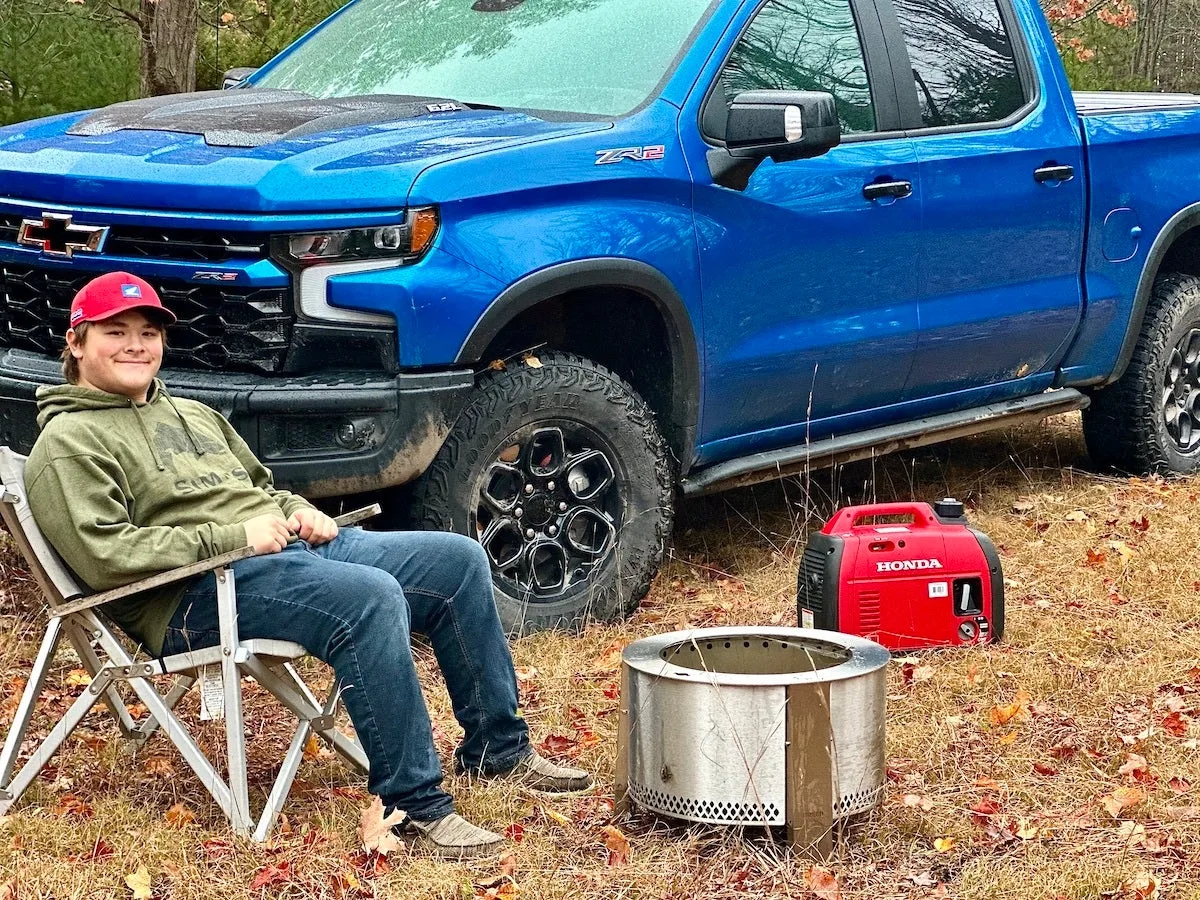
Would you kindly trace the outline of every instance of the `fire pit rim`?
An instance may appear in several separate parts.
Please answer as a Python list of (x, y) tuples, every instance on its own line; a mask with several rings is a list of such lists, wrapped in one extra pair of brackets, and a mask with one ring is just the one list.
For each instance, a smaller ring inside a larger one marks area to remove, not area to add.
[[(622, 653), (622, 660), (633, 669), (651, 676), (687, 682), (739, 686), (771, 686), (842, 681), (868, 674), (886, 665), (891, 658), (890, 652), (879, 644), (866, 638), (834, 631), (773, 626), (735, 626), (692, 629), (665, 633), (642, 638), (626, 646)], [(741, 674), (692, 668), (672, 664), (661, 657), (661, 652), (670, 646), (691, 641), (728, 640), (743, 640), (749, 637), (760, 637), (799, 641), (809, 639), (837, 645), (850, 652), (847, 661), (828, 667), (804, 672), (776, 674)]]

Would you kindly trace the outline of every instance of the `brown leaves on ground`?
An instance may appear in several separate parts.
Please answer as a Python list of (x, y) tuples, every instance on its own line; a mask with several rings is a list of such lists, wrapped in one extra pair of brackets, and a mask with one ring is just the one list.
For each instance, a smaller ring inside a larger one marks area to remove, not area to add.
[(373, 796), (370, 804), (361, 814), (358, 835), (363, 851), (376, 852), (384, 857), (404, 846), (391, 829), (405, 820), (406, 812), (396, 809), (385, 817), (381, 798)]
[(1133, 786), (1121, 786), (1100, 799), (1101, 804), (1113, 818), (1118, 818), (1124, 811), (1145, 801), (1146, 793), (1141, 788)]
[(125, 876), (125, 882), (132, 893), (133, 900), (152, 900), (153, 896), (149, 871), (145, 865), (141, 865), (136, 871)]
[(812, 865), (806, 870), (804, 880), (806, 888), (821, 900), (841, 900), (840, 886), (837, 878), (832, 871), (819, 865)]
[(183, 803), (176, 803), (169, 808), (164, 815), (164, 817), (168, 824), (177, 828), (182, 828), (195, 823), (196, 818), (194, 813)]
[(601, 829), (608, 852), (607, 865), (612, 866), (626, 865), (632, 857), (630, 843), (626, 835), (619, 829), (612, 825), (607, 825)]

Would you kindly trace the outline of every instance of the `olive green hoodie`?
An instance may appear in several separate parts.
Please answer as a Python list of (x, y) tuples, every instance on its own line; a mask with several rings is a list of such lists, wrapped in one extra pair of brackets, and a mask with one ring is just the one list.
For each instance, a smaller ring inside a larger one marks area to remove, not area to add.
[[(26, 486), (31, 509), (40, 528), (74, 572), (94, 590), (105, 590), (247, 545), (244, 521), (267, 512), (286, 518), (308, 504), (302, 497), (272, 488), (271, 475), (222, 416), (199, 402), (171, 398), (156, 378), (145, 403), (73, 384), (38, 389), (40, 433), (26, 464)], [(107, 604), (104, 611), (131, 636), (143, 642), (153, 654), (160, 654), (167, 626), (186, 588), (181, 582)]]

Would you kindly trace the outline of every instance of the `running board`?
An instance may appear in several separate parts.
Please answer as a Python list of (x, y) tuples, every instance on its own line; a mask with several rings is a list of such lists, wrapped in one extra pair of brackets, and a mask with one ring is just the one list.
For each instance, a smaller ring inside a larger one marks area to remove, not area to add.
[(1082, 409), (1090, 404), (1089, 398), (1075, 389), (1065, 388), (870, 430), (743, 457), (702, 469), (681, 482), (684, 496), (696, 496), (754, 484), (807, 471), (879, 456), (1006, 427), (1026, 421), (1038, 421), (1051, 416)]

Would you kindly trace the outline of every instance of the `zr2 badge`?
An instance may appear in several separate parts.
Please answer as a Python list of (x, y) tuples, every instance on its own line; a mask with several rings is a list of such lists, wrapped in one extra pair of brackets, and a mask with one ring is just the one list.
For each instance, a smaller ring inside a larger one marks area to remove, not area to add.
[(621, 148), (596, 151), (597, 158), (594, 164), (603, 165), (617, 163), (627, 159), (642, 161), (649, 161), (662, 160), (665, 155), (665, 145), (650, 145), (649, 146)]

